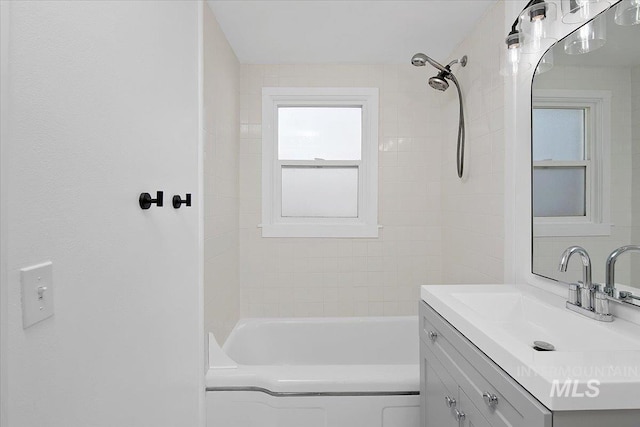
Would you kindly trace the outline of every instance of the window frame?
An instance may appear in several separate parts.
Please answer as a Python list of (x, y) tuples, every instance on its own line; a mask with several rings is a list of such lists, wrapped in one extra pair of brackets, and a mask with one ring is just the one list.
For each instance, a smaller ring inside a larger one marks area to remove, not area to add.
[[(549, 217), (534, 217), (532, 208), (534, 237), (597, 236), (607, 236), (611, 234), (610, 198), (611, 114), (611, 92), (590, 90), (535, 90), (532, 99), (532, 121), (535, 108), (550, 108), (585, 109), (585, 159), (581, 161), (536, 161), (532, 161), (532, 177), (535, 167), (585, 167), (585, 216)], [(532, 178), (532, 203), (535, 197)]]
[[(378, 102), (379, 96), (377, 88), (322, 88), (264, 87), (262, 94), (262, 237), (378, 238)], [(351, 107), (360, 108), (362, 112), (362, 143), (360, 160), (279, 160), (278, 155), (278, 111), (279, 107)], [(353, 218), (341, 217), (282, 217), (282, 167), (304, 167), (356, 167), (358, 171), (358, 216)]]

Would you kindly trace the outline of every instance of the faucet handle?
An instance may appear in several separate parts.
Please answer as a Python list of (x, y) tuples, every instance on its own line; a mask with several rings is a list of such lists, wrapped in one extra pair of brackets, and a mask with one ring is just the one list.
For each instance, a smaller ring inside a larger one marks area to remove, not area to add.
[(581, 307), (588, 310), (594, 310), (594, 297), (595, 291), (593, 287), (589, 288), (583, 285), (580, 290), (580, 297)]
[(581, 288), (580, 284), (576, 283), (573, 283), (569, 284), (569, 291), (568, 302), (572, 304), (577, 306), (581, 306), (580, 299), (580, 288)]
[(609, 301), (608, 296), (605, 292), (597, 291), (595, 295), (594, 301), (595, 301), (594, 307), (594, 311), (598, 314), (603, 315), (610, 315), (609, 306)]
[[(570, 285), (569, 292), (569, 302), (579, 307), (589, 310), (593, 311), (595, 302), (594, 301), (594, 295), (598, 290), (598, 286), (595, 284), (591, 284), (591, 287), (587, 287), (581, 280), (576, 283)], [(574, 289), (577, 294), (577, 303), (572, 302), (575, 297), (573, 295)], [(571, 286), (574, 284), (575, 288)]]

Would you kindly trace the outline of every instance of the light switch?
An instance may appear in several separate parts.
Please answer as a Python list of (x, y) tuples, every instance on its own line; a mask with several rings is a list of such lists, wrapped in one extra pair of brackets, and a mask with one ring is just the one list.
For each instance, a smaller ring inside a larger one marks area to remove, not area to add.
[(34, 324), (54, 315), (53, 298), (52, 262), (46, 262), (41, 264), (21, 269), (22, 306), (23, 318), (23, 328), (27, 328)]

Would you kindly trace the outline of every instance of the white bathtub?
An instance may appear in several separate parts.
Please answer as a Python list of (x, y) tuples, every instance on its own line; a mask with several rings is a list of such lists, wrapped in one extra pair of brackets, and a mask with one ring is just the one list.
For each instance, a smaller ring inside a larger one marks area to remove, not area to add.
[(241, 319), (221, 350), (211, 335), (209, 345), (209, 368), (206, 379), (207, 427), (417, 427), (419, 423), (419, 346), (417, 317), (371, 317), (365, 318)]

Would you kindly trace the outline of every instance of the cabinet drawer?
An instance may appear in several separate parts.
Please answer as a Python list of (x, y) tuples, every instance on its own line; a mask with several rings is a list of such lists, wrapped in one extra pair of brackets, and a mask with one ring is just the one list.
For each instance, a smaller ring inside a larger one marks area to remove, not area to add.
[[(420, 309), (420, 336), (425, 345), (465, 392), (469, 399), (493, 426), (508, 427), (551, 426), (551, 413), (531, 395), (428, 305), (423, 302)], [(487, 402), (483, 396), (485, 393), (497, 399), (494, 403)]]

